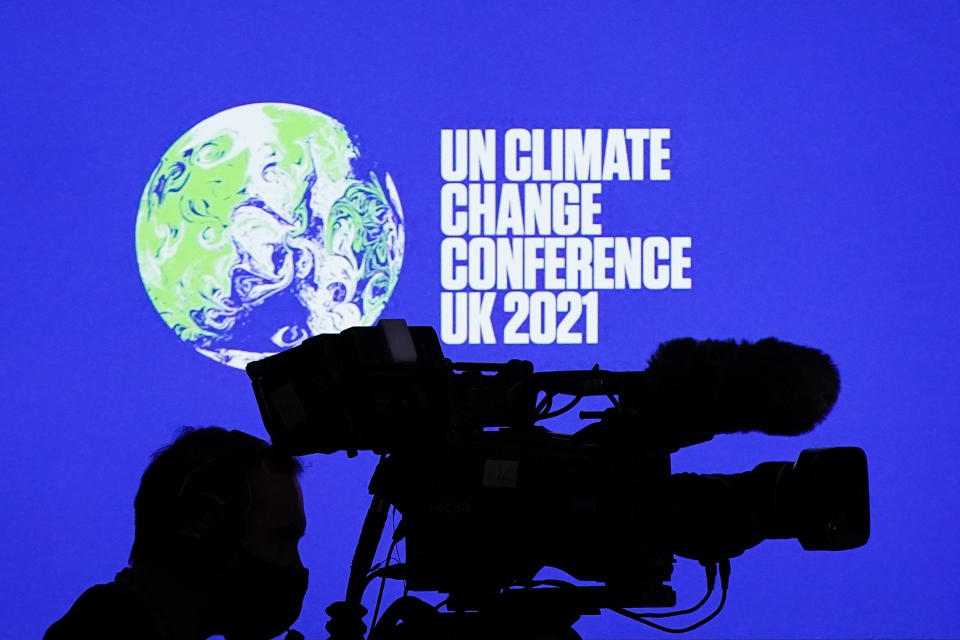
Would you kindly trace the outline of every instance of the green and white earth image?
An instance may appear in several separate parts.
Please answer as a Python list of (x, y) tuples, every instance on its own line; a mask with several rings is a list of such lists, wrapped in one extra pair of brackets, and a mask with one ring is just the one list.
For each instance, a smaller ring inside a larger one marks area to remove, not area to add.
[(403, 259), (404, 225), (400, 202), (390, 173), (354, 175), (359, 152), (342, 124), (321, 112), (290, 104), (262, 103), (234, 107), (200, 122), (177, 140), (163, 156), (142, 193), (136, 224), (136, 249), (141, 277), (154, 307), (180, 339), (214, 360), (237, 368), (297, 344), (311, 336), (375, 323), (395, 288)]

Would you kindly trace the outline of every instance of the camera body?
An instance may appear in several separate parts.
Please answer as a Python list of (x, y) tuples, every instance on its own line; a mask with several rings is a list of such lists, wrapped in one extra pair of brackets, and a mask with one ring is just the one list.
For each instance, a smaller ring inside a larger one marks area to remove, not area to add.
[[(485, 598), (531, 582), (543, 566), (557, 567), (581, 581), (602, 583), (603, 606), (672, 606), (676, 598), (669, 586), (675, 554), (707, 562), (731, 557), (769, 537), (797, 537), (806, 549), (847, 549), (864, 544), (869, 535), (866, 460), (860, 448), (841, 448), (803, 451), (797, 462), (768, 462), (740, 475), (671, 474), (670, 455), (680, 447), (709, 439), (718, 430), (704, 423), (677, 429), (670, 423), (671, 410), (657, 399), (671, 396), (672, 379), (652, 375), (671, 366), (631, 372), (592, 370), (535, 373), (530, 362), (454, 363), (445, 358), (433, 329), (384, 320), (375, 327), (359, 327), (307, 339), (299, 346), (248, 366), (263, 420), (274, 444), (295, 455), (371, 450), (383, 457), (371, 483), (371, 492), (402, 513), (399, 534), (406, 538), (406, 562), (399, 572), (409, 589), (445, 592), (462, 608), (480, 608)], [(573, 407), (583, 396), (608, 396), (612, 407), (585, 415), (594, 421), (572, 434), (555, 433), (538, 424)], [(829, 381), (809, 394), (830, 411), (839, 384)], [(813, 350), (777, 342), (761, 354), (798, 353), (808, 360)], [(721, 354), (733, 353), (737, 370), (751, 369), (745, 350), (724, 345)], [(719, 380), (716, 353), (710, 352), (707, 381)], [(561, 394), (574, 397), (564, 408), (553, 410), (553, 400)], [(828, 357), (814, 352), (830, 366), (820, 368), (836, 373)], [(817, 367), (808, 367), (803, 376), (816, 378)], [(711, 409), (699, 407), (696, 422)]]

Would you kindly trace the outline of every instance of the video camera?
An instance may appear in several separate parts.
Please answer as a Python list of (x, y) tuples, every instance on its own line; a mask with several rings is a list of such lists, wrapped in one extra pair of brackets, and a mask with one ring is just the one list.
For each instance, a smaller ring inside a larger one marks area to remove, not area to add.
[[(401, 597), (370, 635), (388, 637), (400, 627), (427, 637), (488, 637), (509, 628), (521, 636), (539, 624), (549, 637), (577, 637), (568, 626), (580, 616), (606, 607), (628, 615), (627, 607), (673, 607), (676, 593), (668, 586), (676, 554), (700, 561), (707, 569), (709, 598), (719, 566), (725, 599), (729, 559), (768, 538), (797, 538), (807, 550), (842, 550), (864, 545), (869, 536), (867, 471), (864, 451), (850, 447), (804, 450), (795, 462), (766, 462), (743, 474), (672, 474), (669, 456), (680, 448), (709, 440), (715, 434), (758, 430), (773, 435), (796, 435), (810, 430), (828, 414), (839, 393), (839, 377), (828, 355), (771, 338), (755, 343), (683, 339), (661, 344), (644, 371), (616, 372), (598, 369), (536, 373), (531, 362), (454, 363), (444, 357), (434, 329), (384, 319), (377, 325), (309, 338), (299, 346), (247, 366), (265, 426), (275, 446), (295, 455), (370, 450), (382, 456), (369, 488), (374, 497), (357, 548), (343, 610), (357, 612), (364, 587), (375, 577), (404, 579), (408, 590), (444, 592), (448, 619), (440, 625), (435, 610), (416, 599)], [(405, 538), (406, 562), (371, 570), (390, 505), (403, 516), (393, 541)], [(610, 408), (580, 413), (591, 422), (573, 434), (551, 432), (539, 423), (567, 412), (586, 396), (608, 397)], [(555, 567), (594, 587), (534, 580), (543, 567)], [(362, 637), (363, 624), (342, 625), (328, 624), (335, 637)], [(562, 407), (553, 406), (559, 396), (571, 397)], [(663, 613), (631, 617), (664, 617)]]

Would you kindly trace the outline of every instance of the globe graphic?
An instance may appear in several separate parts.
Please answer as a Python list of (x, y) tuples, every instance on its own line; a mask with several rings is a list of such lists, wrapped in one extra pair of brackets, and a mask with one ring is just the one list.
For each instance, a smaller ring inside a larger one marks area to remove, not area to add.
[(179, 138), (162, 157), (142, 193), (136, 224), (136, 251), (141, 277), (152, 304), (178, 337), (209, 358), (236, 368), (298, 344), (310, 336), (375, 323), (394, 290), (403, 260), (404, 224), (400, 202), (390, 173), (355, 175), (359, 152), (342, 124), (321, 112), (292, 104), (262, 103), (234, 107), (202, 121)]

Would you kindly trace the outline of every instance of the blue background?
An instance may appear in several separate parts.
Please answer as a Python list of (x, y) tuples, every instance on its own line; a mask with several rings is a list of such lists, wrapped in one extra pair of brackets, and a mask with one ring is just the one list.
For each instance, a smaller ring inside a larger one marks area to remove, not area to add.
[[(604, 234), (692, 236), (692, 291), (600, 292), (600, 345), (568, 347), (450, 347), (447, 354), (465, 360), (532, 359), (539, 369), (575, 367), (641, 368), (659, 341), (678, 336), (758, 339), (770, 335), (821, 348), (834, 356), (844, 387), (831, 417), (804, 437), (724, 436), (674, 456), (675, 470), (734, 472), (767, 460), (792, 460), (803, 447), (845, 445), (863, 446), (870, 461), (873, 532), (867, 547), (843, 553), (805, 553), (795, 541), (769, 541), (735, 559), (727, 609), (695, 637), (955, 637), (954, 613), (960, 593), (957, 358), (958, 128), (960, 6), (955, 3), (705, 3), (395, 4), (334, 5), (199, 3), (154, 5), (5, 3), (0, 10), (0, 138), (4, 146), (0, 169), (0, 375), (4, 427), (0, 458), (0, 636), (37, 638), (88, 585), (109, 580), (125, 563), (133, 533), (132, 497), (150, 454), (183, 425), (220, 424), (264, 435), (247, 376), (196, 354), (178, 341), (150, 305), (138, 274), (133, 231), (140, 194), (159, 157), (178, 136), (202, 119), (235, 105), (264, 101), (299, 103), (336, 117), (356, 138), (362, 153), (394, 176), (407, 218), (406, 254), (399, 285), (383, 316), (439, 324), (439, 132), (441, 128), (670, 127), (672, 181), (603, 185)], [(310, 456), (303, 481), (309, 527), (301, 548), (312, 580), (299, 627), (309, 637), (323, 637), (324, 607), (344, 594), (349, 561), (367, 501), (370, 455), (350, 462), (343, 456)], [(650, 637), (656, 634), (608, 613), (579, 623), (585, 637)], [(680, 562), (674, 583), (683, 604), (699, 600), (703, 581), (696, 563)]]

